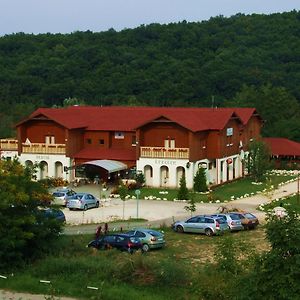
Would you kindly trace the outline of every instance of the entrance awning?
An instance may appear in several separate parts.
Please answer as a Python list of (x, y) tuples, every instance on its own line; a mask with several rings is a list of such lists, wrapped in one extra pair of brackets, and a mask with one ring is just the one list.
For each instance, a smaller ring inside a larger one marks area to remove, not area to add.
[(89, 161), (82, 164), (80, 165), (92, 165), (100, 167), (105, 169), (110, 173), (111, 173), (126, 169), (128, 168), (127, 165), (121, 162), (112, 160), (92, 160), (94, 161)]

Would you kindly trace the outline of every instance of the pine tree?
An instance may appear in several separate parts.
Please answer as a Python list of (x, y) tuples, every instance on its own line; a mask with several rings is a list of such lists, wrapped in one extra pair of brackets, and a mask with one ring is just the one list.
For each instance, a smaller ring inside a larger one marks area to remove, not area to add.
[(197, 172), (194, 178), (194, 191), (197, 192), (204, 192), (208, 190), (208, 189), (207, 185), (206, 180), (207, 182), (206, 177), (205, 169), (201, 167), (200, 167)]
[(189, 192), (186, 186), (186, 182), (185, 175), (183, 175), (180, 180), (180, 185), (178, 193), (178, 199), (181, 200), (188, 200), (189, 198)]

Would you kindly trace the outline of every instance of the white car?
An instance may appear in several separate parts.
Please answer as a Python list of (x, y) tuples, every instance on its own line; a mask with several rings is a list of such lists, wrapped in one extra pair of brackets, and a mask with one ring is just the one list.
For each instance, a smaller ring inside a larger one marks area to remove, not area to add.
[(98, 208), (99, 206), (99, 199), (98, 199), (91, 194), (87, 193), (78, 193), (73, 196), (69, 198), (68, 198), (66, 206), (71, 210), (79, 209), (82, 210), (86, 210), (89, 208)]

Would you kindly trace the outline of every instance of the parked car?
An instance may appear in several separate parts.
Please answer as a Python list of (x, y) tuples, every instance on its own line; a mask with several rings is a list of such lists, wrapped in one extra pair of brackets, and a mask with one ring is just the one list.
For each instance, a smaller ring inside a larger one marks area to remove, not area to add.
[(231, 231), (236, 231), (243, 230), (244, 228), (239, 217), (235, 214), (228, 213), (224, 214), (226, 213), (222, 214), (214, 214), (211, 216), (218, 218), (223, 218), (227, 223)]
[(110, 235), (106, 235), (102, 236), (98, 239), (92, 241), (86, 246), (89, 247), (95, 248), (99, 250), (104, 250), (114, 248), (131, 253), (136, 252), (134, 251), (141, 250), (143, 253), (143, 246), (140, 240), (137, 238), (133, 236), (126, 234), (108, 234)]
[(139, 228), (137, 229), (131, 230), (127, 232), (127, 234), (136, 237), (142, 242), (143, 246), (143, 251), (146, 252), (150, 250), (151, 249), (157, 248), (161, 248), (165, 246), (165, 243), (164, 234), (156, 230)]
[(66, 205), (70, 210), (79, 209), (83, 210), (87, 210), (88, 208), (99, 207), (99, 199), (98, 199), (91, 194), (87, 193), (78, 193), (67, 199), (67, 203)]
[(58, 209), (49, 208), (45, 209), (41, 209), (40, 211), (45, 217), (50, 219), (51, 218), (55, 219), (60, 222), (64, 223), (66, 220), (66, 218), (63, 212), (60, 210)]
[(52, 193), (52, 195), (54, 198), (53, 204), (57, 205), (66, 206), (66, 201), (71, 197), (77, 194), (76, 193), (74, 190), (67, 188), (61, 188), (63, 189), (58, 189)]
[(199, 215), (189, 219), (186, 221), (179, 221), (175, 222), (172, 226), (175, 231), (181, 233), (185, 232), (198, 233), (203, 233), (209, 236), (220, 234), (229, 229), (229, 227), (226, 221), (222, 218), (217, 218), (210, 216), (203, 215)]
[(238, 216), (241, 221), (242, 225), (243, 225), (244, 229), (255, 229), (259, 223), (259, 222), (258, 218), (254, 215), (250, 213), (246, 212), (231, 212), (231, 214)]

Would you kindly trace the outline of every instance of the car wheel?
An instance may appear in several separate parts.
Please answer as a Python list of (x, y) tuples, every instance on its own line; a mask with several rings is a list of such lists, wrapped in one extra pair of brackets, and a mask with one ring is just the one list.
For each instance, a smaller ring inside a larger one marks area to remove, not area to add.
[(74, 210), (72, 209), (74, 208), (69, 208), (70, 211)]
[(249, 230), (249, 227), (246, 223), (244, 226), (243, 224), (244, 230)]
[(98, 202), (97, 200), (96, 205), (95, 207), (98, 208), (99, 206), (99, 200)]
[(86, 211), (88, 208), (87, 204), (85, 204), (83, 209)]
[(177, 225), (176, 230), (178, 233), (183, 233), (184, 231), (184, 230), (182, 226), (178, 226)]
[(148, 252), (150, 248), (148, 244), (143, 244), (142, 248), (143, 252)]
[(213, 231), (211, 229), (207, 228), (206, 230), (205, 228), (205, 235), (208, 236), (212, 236), (213, 235)]

